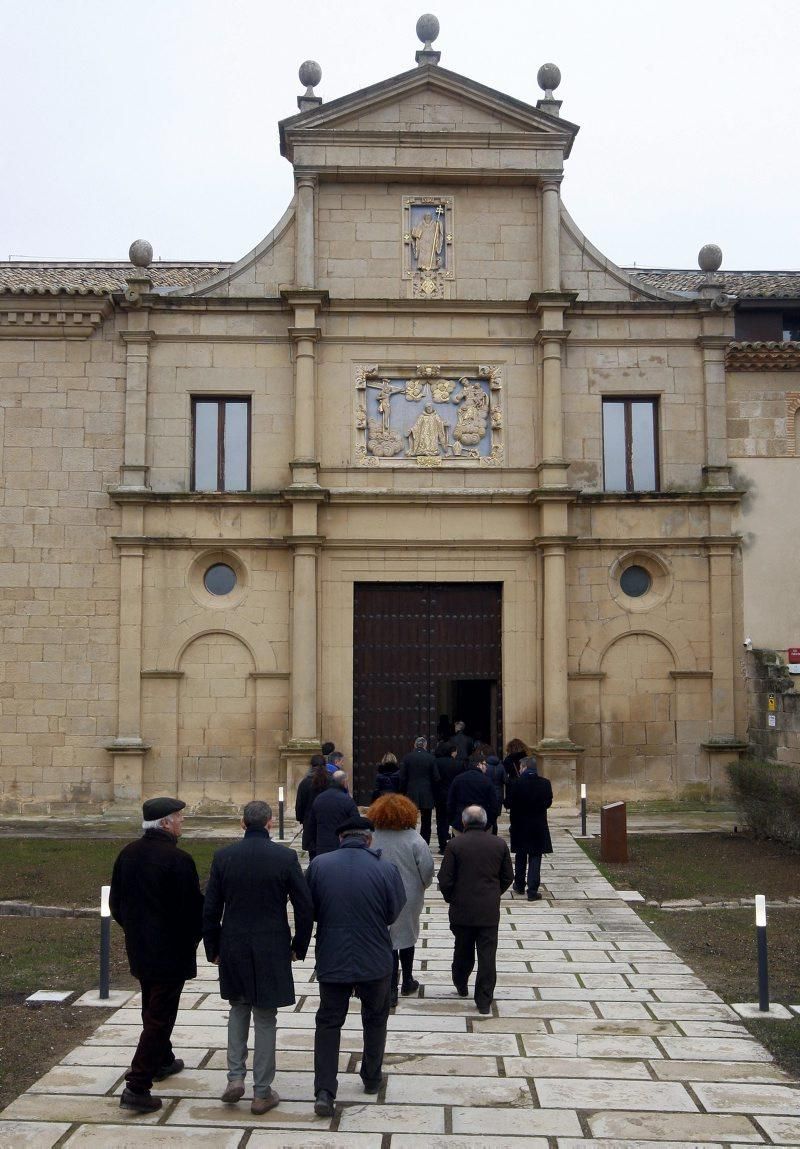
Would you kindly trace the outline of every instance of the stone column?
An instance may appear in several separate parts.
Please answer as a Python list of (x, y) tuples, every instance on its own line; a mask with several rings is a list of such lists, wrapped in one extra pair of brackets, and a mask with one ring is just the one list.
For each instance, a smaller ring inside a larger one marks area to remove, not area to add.
[(705, 487), (713, 489), (727, 489), (731, 487), (728, 454), (725, 362), (725, 352), (732, 336), (726, 335), (703, 335), (697, 340), (702, 351), (705, 407), (706, 460), (703, 470)]
[(317, 181), (314, 176), (302, 175), (297, 177), (296, 231), (295, 281), (298, 288), (313, 288), (316, 282), (315, 265), (315, 196)]
[(120, 333), (126, 345), (126, 376), (124, 450), (121, 478), (122, 486), (142, 488), (147, 487), (146, 437), (147, 433), (147, 401), (150, 347), (155, 332), (139, 326), (148, 318), (141, 312), (130, 312), (129, 324), (141, 327)]
[(290, 328), (290, 334), (294, 341), (295, 373), (294, 436), (294, 457), (292, 461), (293, 482), (316, 482), (317, 477), (316, 428), (315, 394), (316, 390), (316, 350), (315, 345), (320, 333), (318, 328), (295, 328)]
[(536, 341), (541, 348), (542, 374), (542, 419), (541, 442), (542, 456), (541, 465), (544, 470), (545, 486), (567, 486), (566, 462), (564, 458), (562, 372), (562, 347), (568, 336), (568, 332), (561, 329), (542, 329), (537, 333)]
[(543, 741), (562, 743), (569, 741), (567, 651), (566, 548), (563, 544), (544, 543), (542, 547), (545, 606), (543, 622)]
[(560, 180), (550, 179), (542, 183), (542, 238), (541, 247), (542, 265), (541, 280), (543, 291), (561, 291), (560, 261)]

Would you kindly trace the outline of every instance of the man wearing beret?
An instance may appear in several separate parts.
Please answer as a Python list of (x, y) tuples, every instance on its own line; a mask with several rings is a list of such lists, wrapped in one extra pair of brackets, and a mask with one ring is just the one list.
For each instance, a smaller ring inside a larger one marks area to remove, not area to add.
[(337, 1073), (341, 1033), (352, 993), (356, 991), (360, 999), (364, 1044), (360, 1073), (366, 1093), (377, 1093), (382, 1083), (382, 1067), (390, 1002), (390, 985), (393, 966), (393, 950), (388, 927), (396, 920), (407, 899), (399, 870), (371, 847), (373, 826), (367, 819), (357, 814), (338, 826), (339, 849), (314, 857), (306, 874), (313, 902), (316, 923), (316, 967), (321, 1001), (316, 1016), (314, 1059), (315, 1112), (320, 1116), (333, 1116), (337, 1088)]
[(111, 880), (110, 905), (112, 915), (124, 931), (130, 971), (141, 983), (143, 1028), (127, 1077), (120, 1103), (122, 1108), (149, 1113), (162, 1107), (161, 1098), (151, 1094), (152, 1084), (181, 1071), (185, 1063), (173, 1055), (171, 1037), (185, 980), (196, 976), (196, 949), (202, 933), (203, 898), (194, 859), (176, 845), (182, 831), (184, 801), (163, 796), (143, 802), (143, 837), (123, 848), (115, 863)]

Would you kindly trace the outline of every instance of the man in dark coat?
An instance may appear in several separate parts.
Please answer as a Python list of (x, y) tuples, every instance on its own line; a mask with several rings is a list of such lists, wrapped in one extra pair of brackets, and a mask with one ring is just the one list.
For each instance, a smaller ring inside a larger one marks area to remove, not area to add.
[(342, 771), (337, 771), (331, 775), (328, 788), (317, 795), (310, 808), (304, 826), (303, 838), (307, 845), (310, 858), (336, 850), (339, 845), (336, 829), (340, 824), (358, 813), (358, 808), (352, 797), (347, 791), (347, 775)]
[[(281, 1099), (271, 1087), (274, 1078), (277, 1008), (295, 1003), (291, 962), (305, 958), (313, 927), (313, 905), (296, 853), (271, 841), (272, 811), (268, 804), (256, 800), (245, 805), (242, 818), (243, 840), (218, 851), (214, 856), (204, 904), (203, 935), (207, 959), (219, 965), (221, 997), (229, 1001), (227, 1066), (228, 1084), (220, 1100), (226, 1103), (237, 1103), (243, 1095), (251, 1012), (254, 1020), (253, 1087), (252, 1113), (260, 1115), (275, 1107)], [(294, 936), (290, 930), (287, 913), (287, 897), (294, 911)]]
[(459, 759), (468, 760), (473, 751), (475, 744), (474, 740), (465, 732), (465, 723), (462, 721), (456, 721), (454, 727), (454, 733), (450, 740), (457, 748)]
[(406, 903), (406, 894), (398, 868), (371, 849), (373, 824), (357, 814), (339, 826), (340, 849), (314, 858), (306, 875), (312, 898), (316, 923), (316, 967), (321, 1001), (316, 1016), (314, 1059), (315, 1113), (332, 1117), (337, 1090), (337, 1073), (341, 1034), (351, 995), (355, 989), (360, 999), (364, 1044), (360, 1072), (366, 1093), (379, 1092), (389, 1010), (393, 954), (389, 929)]
[(462, 833), (462, 812), (469, 806), (479, 806), (485, 810), (490, 824), (496, 819), (500, 811), (497, 801), (495, 789), (485, 772), (485, 764), (476, 762), (455, 777), (449, 789), (448, 802), (448, 819), (456, 834)]
[(510, 792), (509, 801), (511, 850), (515, 853), (514, 866), (515, 870), (514, 891), (521, 894), (525, 892), (527, 879), (527, 896), (529, 901), (540, 900), (542, 895), (539, 891), (542, 854), (552, 852), (552, 845), (547, 818), (547, 809), (552, 805), (553, 797), (551, 784), (549, 780), (538, 775), (535, 756), (521, 759), (520, 766), (520, 775)]
[(184, 982), (196, 976), (196, 950), (202, 931), (203, 898), (193, 857), (176, 846), (182, 830), (184, 802), (171, 797), (154, 798), (143, 803), (143, 837), (125, 847), (116, 859), (111, 880), (110, 907), (113, 917), (123, 929), (131, 974), (141, 983), (143, 1029), (126, 1078), (120, 1104), (123, 1108), (150, 1113), (162, 1107), (161, 1098), (151, 1094), (152, 1084), (181, 1071), (185, 1063), (174, 1056), (171, 1039)]
[(451, 742), (447, 741), (439, 744), (436, 748), (436, 762), (439, 778), (436, 788), (436, 824), (439, 852), (443, 853), (450, 835), (450, 829), (448, 815), (448, 797), (451, 784), (457, 775), (463, 772), (466, 766), (465, 762), (459, 758), (457, 749)]
[(413, 751), (405, 755), (400, 765), (400, 792), (406, 795), (420, 810), (420, 833), (426, 844), (430, 845), (432, 812), (435, 805), (435, 792), (439, 777), (435, 757), (427, 750), (427, 738), (419, 737), (415, 739)]
[(471, 806), (463, 811), (463, 834), (448, 842), (438, 877), (438, 885), (449, 908), (450, 929), (454, 936), (452, 971), (453, 982), (459, 996), (468, 996), (468, 979), (474, 967), (476, 952), (478, 965), (474, 993), (474, 999), (479, 1012), (485, 1015), (490, 1014), (496, 980), (496, 960), (501, 896), (512, 883), (513, 871), (508, 847), (503, 839), (486, 833), (487, 812), (480, 807)]

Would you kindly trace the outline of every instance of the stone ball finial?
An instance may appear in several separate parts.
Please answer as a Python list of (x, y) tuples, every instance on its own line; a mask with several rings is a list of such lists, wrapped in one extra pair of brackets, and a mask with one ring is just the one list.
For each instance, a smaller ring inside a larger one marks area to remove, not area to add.
[(153, 257), (153, 247), (147, 240), (141, 239), (137, 239), (130, 245), (129, 252), (129, 258), (131, 263), (138, 268), (145, 269), (152, 263)]
[(537, 75), (537, 82), (541, 89), (547, 92), (551, 92), (558, 87), (561, 81), (561, 72), (557, 65), (553, 63), (545, 63), (539, 69)]
[(416, 24), (416, 34), (426, 49), (430, 49), (431, 43), (438, 37), (440, 30), (440, 26), (438, 18), (432, 14), (428, 13), (421, 15)]
[(723, 254), (721, 248), (715, 244), (706, 244), (700, 250), (698, 254), (698, 264), (701, 270), (705, 272), (715, 272), (719, 270), (721, 266), (723, 258)]
[(300, 66), (298, 73), (301, 84), (305, 85), (309, 91), (319, 84), (322, 78), (322, 70), (320, 64), (313, 60), (306, 60)]

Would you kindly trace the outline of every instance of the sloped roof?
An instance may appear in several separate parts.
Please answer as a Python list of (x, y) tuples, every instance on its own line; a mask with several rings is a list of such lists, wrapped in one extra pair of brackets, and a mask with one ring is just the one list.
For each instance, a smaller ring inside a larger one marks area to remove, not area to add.
[[(67, 261), (56, 263), (25, 261), (0, 262), (0, 292), (21, 293), (32, 295), (62, 294), (83, 295), (103, 295), (124, 290), (126, 277), (130, 276), (135, 270), (129, 262), (98, 261), (90, 263)], [(214, 263), (196, 262), (155, 262), (147, 270), (155, 290), (196, 286), (231, 265), (219, 261)]]
[[(800, 298), (800, 271), (722, 271), (717, 274), (722, 290), (741, 299), (791, 299)], [(706, 273), (699, 270), (649, 269), (633, 267), (625, 269), (629, 274), (647, 284), (672, 292), (697, 292), (706, 280)]]

